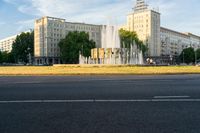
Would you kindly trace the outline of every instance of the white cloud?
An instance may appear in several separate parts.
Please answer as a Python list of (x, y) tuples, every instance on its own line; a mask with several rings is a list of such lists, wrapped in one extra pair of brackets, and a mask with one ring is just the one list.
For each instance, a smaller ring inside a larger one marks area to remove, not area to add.
[[(69, 21), (76, 21), (92, 23), (99, 23), (103, 22), (106, 16), (112, 16), (116, 18), (124, 17), (124, 19), (126, 15), (130, 10), (131, 8), (130, 3), (132, 6), (132, 1), (128, 0), (115, 0), (114, 2), (110, 2), (107, 0), (92, 0), (94, 1), (88, 0), (60, 0), (47, 0), (49, 1), (43, 0), (26, 0), (28, 1), (24, 4), (19, 6), (18, 9), (22, 13), (34, 15), (38, 17), (45, 16), (49, 16), (66, 18), (68, 22)], [(125, 18), (124, 21), (125, 23)]]
[[(110, 16), (112, 16), (116, 22), (116, 23), (121, 24), (126, 23), (126, 16), (131, 10), (135, 3), (135, 0), (2, 0), (5, 2), (17, 5), (18, 10), (22, 13), (27, 14), (36, 18), (39, 18), (43, 16), (48, 16), (65, 18), (67, 20), (65, 21), (81, 22), (99, 24), (105, 24), (107, 20), (106, 19)], [(189, 0), (191, 1), (181, 0), (146, 0), (150, 7), (159, 8), (161, 15), (161, 25), (178, 31), (183, 30), (191, 30), (191, 32), (197, 32), (197, 29), (199, 29), (199, 23), (193, 23), (196, 22), (200, 22), (200, 18), (198, 16), (199, 10), (198, 5), (192, 5), (192, 3), (199, 3), (199, 0)], [(191, 10), (192, 6), (196, 6), (197, 7)], [(196, 19), (194, 21), (194, 18), (198, 18)], [(24, 25), (28, 25), (27, 23)], [(32, 25), (33, 27), (33, 22)]]
[[(105, 18), (109, 16), (111, 16), (117, 19), (119, 24), (120, 23), (125, 23), (126, 21), (126, 16), (131, 10), (135, 3), (135, 0), (111, 0), (113, 1), (105, 0), (47, 0), (26, 0), (26, 2), (18, 7), (18, 10), (23, 13), (28, 14), (34, 15), (38, 17), (47, 16), (66, 18), (67, 21), (74, 21), (92, 23), (98, 24), (106, 22)], [(179, 14), (183, 11), (181, 10), (176, 10), (177, 8), (177, 1), (180, 2), (180, 0), (172, 1), (174, 0), (147, 0), (147, 2), (151, 7), (155, 7), (155, 8), (159, 7), (162, 16), (162, 20), (164, 18), (173, 18), (175, 14)]]
[(25, 20), (16, 22), (16, 25), (18, 25), (17, 32), (21, 32), (31, 30), (29, 29), (33, 29), (34, 19), (29, 19), (31, 20)]
[(31, 20), (25, 20), (16, 22), (16, 24), (28, 25), (34, 23), (34, 19), (29, 19)]

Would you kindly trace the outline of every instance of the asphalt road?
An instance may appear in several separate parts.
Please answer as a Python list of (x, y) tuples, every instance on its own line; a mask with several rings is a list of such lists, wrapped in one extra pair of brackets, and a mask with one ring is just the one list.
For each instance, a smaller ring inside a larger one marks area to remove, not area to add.
[(162, 76), (71, 76), (65, 77), (61, 76), (53, 77), (0, 77), (0, 133), (200, 133), (200, 75), (164, 75)]

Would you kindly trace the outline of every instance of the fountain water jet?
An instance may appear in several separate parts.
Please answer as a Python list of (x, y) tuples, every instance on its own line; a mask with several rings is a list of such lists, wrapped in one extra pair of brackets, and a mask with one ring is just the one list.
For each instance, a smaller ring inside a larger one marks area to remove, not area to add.
[(101, 48), (92, 49), (91, 52), (91, 57), (89, 60), (82, 56), (80, 56), (80, 63), (84, 63), (86, 62), (89, 64), (94, 64), (92, 63), (99, 64), (124, 64), (139, 65), (143, 65), (143, 55), (141, 50), (139, 50), (135, 42), (132, 43), (130, 47), (131, 48), (124, 48), (125, 44), (123, 42), (123, 47), (120, 47), (120, 41), (119, 30), (117, 26), (112, 26), (110, 24), (102, 26), (101, 39)]

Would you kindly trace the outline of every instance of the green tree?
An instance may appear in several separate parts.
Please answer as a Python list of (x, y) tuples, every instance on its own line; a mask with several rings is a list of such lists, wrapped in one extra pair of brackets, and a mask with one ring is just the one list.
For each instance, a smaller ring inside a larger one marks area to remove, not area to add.
[(9, 63), (15, 63), (15, 59), (13, 54), (10, 52), (11, 53), (7, 53), (7, 60), (4, 62)]
[(137, 42), (140, 40), (138, 38), (136, 32), (132, 32), (124, 30), (125, 29), (120, 29), (119, 32), (120, 36), (121, 46), (123, 48), (130, 48), (130, 47), (133, 43), (134, 41)]
[(4, 63), (8, 63), (9, 56), (8, 52), (2, 52), (2, 62)]
[(14, 63), (14, 55), (13, 57), (12, 53), (4, 52), (0, 52), (0, 63)]
[(124, 48), (130, 48), (132, 44), (133, 45), (136, 44), (139, 49), (142, 50), (143, 54), (144, 54), (146, 53), (148, 49), (146, 45), (143, 45), (145, 44), (141, 41), (139, 39), (136, 33), (136, 32), (133, 31), (133, 32), (122, 29), (119, 30), (120, 37), (121, 47)]
[(0, 52), (0, 63), (4, 62), (3, 61), (3, 58), (1, 50)]
[(12, 52), (11, 52), (15, 59), (15, 61), (16, 63), (21, 62), (28, 63), (28, 59), (29, 61), (28, 56), (30, 52), (31, 56), (35, 55), (34, 54), (34, 33), (33, 31), (31, 32), (24, 33), (24, 32), (17, 36), (17, 37), (14, 43), (13, 44)]
[(190, 47), (191, 48), (187, 48), (183, 50), (179, 57), (181, 61), (188, 64), (191, 63), (195, 62), (195, 53), (194, 48)]
[(59, 45), (61, 54), (61, 58), (63, 62), (64, 63), (71, 64), (75, 64), (79, 63), (79, 52), (81, 52), (84, 57), (88, 57), (91, 56), (91, 49), (95, 48), (95, 43), (94, 41), (89, 39), (89, 34), (85, 32), (80, 32), (76, 31), (74, 32), (69, 32), (67, 36), (59, 42)]
[(197, 60), (200, 60), (200, 48), (196, 50), (196, 52)]

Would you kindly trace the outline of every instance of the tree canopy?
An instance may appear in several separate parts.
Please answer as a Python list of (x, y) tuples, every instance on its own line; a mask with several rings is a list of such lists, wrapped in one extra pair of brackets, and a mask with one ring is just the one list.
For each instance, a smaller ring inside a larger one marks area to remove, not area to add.
[(12, 53), (5, 52), (1, 52), (0, 50), (0, 63), (14, 63), (14, 57)]
[(196, 52), (197, 60), (200, 60), (200, 48), (196, 50)]
[(33, 30), (30, 34), (30, 32), (24, 33), (24, 32), (17, 36), (17, 37), (14, 43), (13, 42), (12, 52), (11, 52), (14, 56), (15, 57), (15, 61), (16, 63), (21, 62), (28, 63), (29, 59), (28, 55), (29, 55), (30, 52), (31, 56), (35, 55), (34, 54), (34, 34)]
[(181, 61), (188, 64), (191, 63), (195, 62), (195, 53), (194, 48), (190, 47), (191, 48), (187, 48), (183, 50), (179, 57)]
[(0, 53), (0, 63), (4, 62), (2, 61), (3, 57), (1, 50)]
[(79, 51), (84, 57), (88, 57), (91, 56), (91, 49), (95, 48), (95, 43), (94, 41), (89, 39), (89, 34), (85, 32), (81, 32), (75, 31), (73, 32), (69, 32), (67, 36), (59, 42), (59, 45), (61, 54), (61, 58), (63, 62), (63, 63), (70, 64), (75, 64), (79, 63)]
[(142, 50), (143, 54), (144, 54), (146, 53), (148, 49), (146, 45), (144, 45), (144, 43), (140, 40), (139, 39), (136, 32), (133, 31), (133, 32), (122, 29), (119, 30), (121, 44), (121, 48), (130, 48), (132, 44), (133, 45), (136, 44), (139, 49)]

